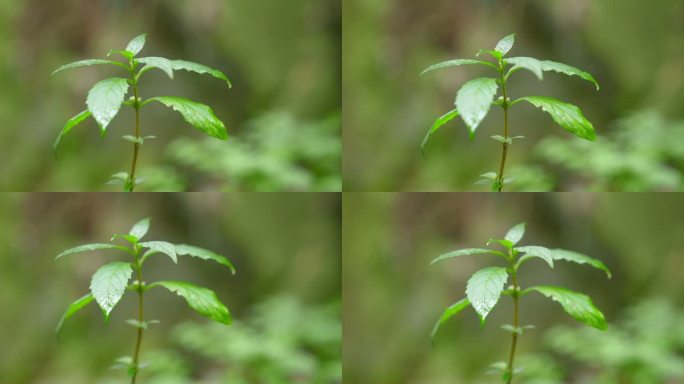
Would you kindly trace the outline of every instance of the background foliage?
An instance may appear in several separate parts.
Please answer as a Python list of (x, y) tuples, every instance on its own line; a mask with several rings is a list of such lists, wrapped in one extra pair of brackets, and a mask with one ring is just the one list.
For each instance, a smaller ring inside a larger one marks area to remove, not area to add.
[(61, 315), (72, 299), (87, 293), (91, 275), (100, 265), (111, 260), (114, 254), (103, 252), (69, 256), (55, 262), (54, 257), (63, 249), (86, 242), (107, 241), (112, 233), (126, 231), (141, 217), (149, 216), (152, 222), (148, 238), (196, 245), (224, 254), (234, 262), (238, 272), (234, 277), (222, 266), (187, 258), (176, 265), (166, 258), (150, 258), (146, 265), (146, 280), (186, 280), (215, 290), (221, 301), (227, 305), (236, 321), (232, 327), (214, 327), (210, 321), (192, 311), (181, 298), (160, 290), (146, 296), (146, 317), (163, 321), (145, 333), (142, 360), (151, 363), (141, 374), (141, 383), (233, 383), (256, 384), (311, 383), (332, 384), (341, 382), (340, 265), (340, 203), (338, 194), (142, 194), (129, 197), (120, 194), (0, 194), (0, 241), (4, 249), (0, 256), (0, 343), (8, 347), (0, 350), (0, 383), (22, 383), (70, 384), (119, 383), (126, 380), (126, 372), (109, 369), (115, 358), (132, 353), (136, 330), (123, 322), (133, 316), (137, 307), (136, 295), (126, 295), (113, 312), (109, 325), (104, 326), (102, 312), (92, 304), (66, 322), (59, 344), (53, 331)]
[(609, 326), (607, 333), (594, 332), (567, 316), (560, 306), (539, 295), (526, 296), (521, 303), (521, 323), (537, 325), (520, 339), (519, 352), (528, 377), (520, 383), (556, 384), (567, 383), (635, 384), (640, 383), (679, 383), (683, 379), (681, 367), (684, 356), (681, 316), (684, 303), (684, 282), (680, 277), (684, 265), (680, 240), (684, 225), (681, 215), (671, 214), (684, 209), (684, 198), (676, 194), (630, 193), (514, 194), (502, 196), (474, 193), (428, 194), (356, 193), (343, 196), (343, 314), (345, 382), (386, 384), (499, 383), (499, 377), (483, 375), (492, 361), (505, 360), (510, 349), (510, 335), (497, 327), (511, 321), (512, 300), (502, 300), (488, 317), (488, 326), (481, 331), (477, 316), (470, 310), (462, 312), (441, 327), (433, 349), (430, 343), (430, 331), (444, 309), (464, 296), (466, 280), (476, 271), (492, 263), (494, 256), (476, 255), (429, 266), (430, 261), (439, 254), (456, 249), (483, 246), (490, 237), (503, 236), (512, 225), (520, 221), (527, 221), (527, 231), (522, 243), (570, 249), (601, 259), (613, 272), (612, 280), (607, 280), (602, 272), (559, 261), (551, 273), (543, 261), (529, 262), (519, 277), (525, 285), (559, 285), (588, 294), (606, 316)]
[[(73, 70), (50, 79), (49, 74), (61, 64), (85, 58), (103, 58), (110, 48), (122, 48), (135, 34), (149, 32), (145, 55), (187, 59), (223, 70), (234, 83), (232, 91), (211, 77), (179, 72), (172, 82), (161, 72), (148, 74), (141, 84), (143, 97), (162, 95), (183, 96), (210, 105), (227, 126), (230, 138), (227, 143), (212, 144), (175, 114), (160, 106), (145, 110), (142, 117), (143, 134), (159, 137), (141, 150), (141, 176), (148, 177), (140, 191), (227, 190), (340, 190), (340, 35), (340, 1), (294, 0), (285, 2), (272, 0), (135, 1), (125, 0), (92, 1), (88, 0), (43, 1), (0, 0), (0, 56), (5, 64), (0, 69), (0, 150), (2, 154), (0, 190), (31, 191), (118, 190), (117, 186), (105, 186), (108, 176), (127, 167), (132, 151), (130, 144), (119, 137), (133, 131), (133, 112), (127, 108), (113, 123), (105, 141), (99, 138), (96, 125), (91, 121), (79, 127), (64, 141), (58, 161), (53, 158), (50, 148), (65, 121), (83, 109), (86, 93), (96, 81), (114, 73), (116, 69), (97, 67)], [(276, 141), (282, 153), (273, 153)], [(214, 155), (207, 160), (205, 152)]]
[[(668, 139), (684, 119), (684, 26), (684, 3), (677, 0), (663, 0), (658, 2), (597, 0), (557, 1), (533, 0), (423, 0), (348, 0), (343, 3), (344, 39), (343, 43), (344, 161), (345, 191), (440, 191), (451, 190), (484, 191), (487, 187), (473, 185), (479, 175), (497, 168), (501, 146), (487, 137), (501, 134), (502, 113), (496, 109), (483, 122), (474, 142), (470, 142), (463, 121), (449, 123), (433, 136), (427, 150), (427, 160), (422, 160), (419, 145), (434, 119), (452, 109), (456, 91), (467, 80), (488, 72), (475, 66), (444, 70), (422, 77), (417, 74), (433, 63), (455, 58), (472, 58), (480, 47), (492, 48), (502, 36), (516, 32), (516, 45), (511, 54), (564, 62), (591, 72), (601, 85), (599, 93), (584, 81), (550, 73), (540, 82), (531, 74), (524, 71), (511, 78), (509, 89), (512, 98), (527, 95), (552, 96), (579, 106), (597, 130), (598, 142), (586, 144), (557, 128), (548, 116), (530, 107), (522, 106), (513, 109), (510, 117), (512, 135), (524, 135), (527, 139), (516, 141), (510, 152), (510, 175), (518, 177), (508, 190), (609, 190), (624, 191), (683, 190), (684, 185), (679, 177), (673, 175), (684, 171), (680, 154), (667, 153)], [(554, 154), (556, 147), (539, 139), (549, 136), (554, 143), (562, 142), (564, 156)], [(637, 121), (645, 115), (650, 116), (651, 122)], [(537, 166), (514, 169), (521, 164)], [(639, 20), (639, 28), (634, 28), (634, 20)]]

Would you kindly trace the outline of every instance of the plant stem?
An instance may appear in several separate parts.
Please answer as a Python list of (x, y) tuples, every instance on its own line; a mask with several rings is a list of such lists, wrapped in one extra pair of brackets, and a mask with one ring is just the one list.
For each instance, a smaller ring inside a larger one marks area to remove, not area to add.
[[(134, 94), (135, 99), (133, 105), (135, 112), (135, 138), (139, 139), (141, 135), (140, 128), (139, 115), (140, 105), (139, 100), (139, 96), (137, 84), (137, 80), (133, 69), (132, 71), (132, 83)], [(133, 157), (127, 183), (125, 184), (126, 192), (133, 192), (135, 185), (135, 175), (138, 155), (140, 146), (139, 142), (134, 142), (133, 145), (134, 146)]]
[[(514, 301), (514, 314), (513, 325), (515, 331), (519, 328), (519, 289), (517, 281), (517, 272), (515, 266), (513, 265), (512, 271), (511, 275), (513, 284), (513, 292), (512, 296)], [(511, 384), (514, 374), (514, 368), (513, 366), (518, 336), (518, 332), (512, 332), (512, 342), (508, 361), (508, 365), (507, 370), (509, 374), (507, 384)]]
[[(505, 140), (509, 139), (508, 124), (508, 102), (506, 86), (506, 79), (504, 73), (504, 69), (503, 64), (504, 63), (500, 62), (500, 69), (502, 92), (503, 100), (502, 107), (504, 111), (504, 133), (503, 135)], [(502, 155), (500, 163), (500, 167), (496, 184), (497, 188), (497, 192), (501, 192), (504, 185), (503, 181), (508, 148), (508, 143), (503, 141), (502, 146)]]
[(135, 265), (137, 273), (138, 284), (139, 304), (138, 322), (139, 322), (137, 329), (137, 337), (132, 365), (133, 369), (131, 377), (131, 384), (135, 384), (139, 368), (139, 354), (144, 330), (142, 325), (144, 321), (144, 292), (142, 276), (142, 266), (139, 261), (140, 248), (136, 249), (136, 258)]

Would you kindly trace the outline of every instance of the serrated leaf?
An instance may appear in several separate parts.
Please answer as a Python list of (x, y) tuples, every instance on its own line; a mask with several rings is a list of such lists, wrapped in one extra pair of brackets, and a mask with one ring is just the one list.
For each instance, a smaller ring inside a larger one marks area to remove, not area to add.
[(515, 33), (513, 33), (506, 36), (500, 40), (497, 44), (495, 48), (496, 51), (500, 52), (502, 56), (506, 54), (510, 51), (514, 44), (515, 38)]
[(491, 254), (500, 256), (504, 256), (502, 253), (494, 250), (485, 249), (481, 248), (471, 248), (467, 249), (462, 249), (446, 253), (439, 256), (433, 260), (430, 264), (431, 265), (440, 261), (451, 258), (471, 255), (480, 254)]
[(183, 70), (197, 73), (202, 74), (208, 74), (218, 79), (222, 80), (226, 82), (229, 88), (232, 88), (232, 84), (226, 75), (222, 72), (216, 69), (209, 67), (205, 65), (193, 62), (182, 60), (171, 60), (171, 65), (174, 70)]
[(90, 59), (88, 60), (83, 60), (67, 64), (60, 67), (53, 72), (50, 76), (53, 76), (59, 72), (69, 69), (87, 66), (107, 64), (117, 65), (118, 66), (122, 66), (122, 64), (114, 61), (98, 59)]
[(88, 109), (101, 128), (101, 132), (106, 132), (106, 128), (119, 111), (128, 89), (129, 85), (126, 79), (113, 77), (101, 81), (95, 84), (91, 89), (88, 94), (86, 102)]
[(172, 259), (174, 263), (177, 263), (176, 247), (172, 244), (167, 242), (161, 241), (149, 241), (138, 244), (141, 246), (149, 249), (149, 251), (143, 256), (143, 260), (150, 255), (158, 252), (163, 253), (167, 255)]
[(470, 305), (470, 304), (467, 298), (464, 298), (445, 309), (440, 318), (436, 323), (433, 328), (430, 335), (432, 343), (434, 344), (434, 339), (441, 325), (448, 321), (452, 317)]
[(479, 64), (488, 66), (496, 68), (493, 64), (485, 61), (468, 59), (453, 59), (455, 60), (450, 60), (442, 62), (432, 65), (420, 73), (421, 76), (431, 71), (438, 69), (451, 67), (455, 66), (466, 65)]
[(138, 54), (143, 48), (145, 44), (146, 40), (146, 33), (143, 33), (133, 38), (128, 44), (125, 50), (131, 52), (134, 56)]
[(512, 58), (505, 59), (506, 63), (513, 65), (513, 67), (509, 70), (509, 74), (514, 72), (520, 69), (524, 69), (528, 70), (534, 74), (539, 80), (543, 80), (543, 72), (542, 65), (541, 61), (534, 58), (528, 57), (514, 57)]
[(63, 137), (71, 131), (73, 127), (74, 127), (82, 122), (86, 119), (91, 116), (91, 111), (85, 110), (68, 120), (66, 124), (65, 124), (53, 145), (53, 152), (56, 153), (61, 143)]
[(543, 260), (552, 268), (554, 267), (553, 259), (551, 255), (551, 251), (547, 248), (542, 246), (523, 246), (521, 247), (516, 247), (515, 250), (519, 252), (524, 254), (519, 260), (518, 265), (520, 265), (527, 259), (535, 257), (539, 258)]
[(149, 229), (150, 223), (150, 219), (148, 218), (144, 218), (133, 225), (133, 226), (129, 232), (129, 234), (139, 240), (143, 238), (147, 233)]
[(486, 116), (490, 108), (496, 94), (498, 87), (495, 79), (482, 77), (471, 80), (464, 84), (458, 92), (455, 103), (458, 111), (469, 129), (471, 138), (474, 136), (475, 131), (481, 122)]
[(55, 257), (55, 261), (56, 260), (64, 256), (65, 256), (77, 253), (100, 250), (109, 249), (116, 249), (121, 250), (126, 252), (130, 251), (124, 247), (106, 243), (93, 243), (89, 244), (82, 245), (65, 250)]
[(218, 299), (215, 293), (207, 288), (199, 287), (187, 282), (175, 281), (160, 281), (150, 285), (150, 288), (157, 285), (162, 286), (184, 298), (190, 307), (202, 315), (223, 324), (230, 325), (232, 321), (229, 311)]
[(74, 314), (82, 309), (94, 300), (94, 299), (91, 293), (89, 293), (71, 303), (61, 318), (55, 330), (55, 334), (59, 334), (63, 326), (65, 321), (74, 315)]
[(497, 303), (500, 297), (508, 277), (508, 273), (506, 269), (501, 267), (487, 267), (474, 273), (468, 281), (466, 289), (466, 294), (472, 306), (479, 315), (482, 327), (483, 327), (487, 316)]
[(512, 227), (506, 234), (504, 238), (504, 239), (508, 241), (513, 245), (517, 244), (522, 238), (524, 236), (525, 230), (525, 223), (523, 222), (524, 223), (519, 223)]
[(612, 277), (611, 273), (604, 263), (599, 260), (590, 257), (576, 252), (562, 249), (551, 249), (551, 255), (554, 260), (562, 260), (571, 262), (579, 264), (587, 264), (593, 267), (601, 270), (605, 272), (608, 278)]
[(550, 286), (537, 286), (526, 289), (529, 291), (536, 291), (553, 300), (559, 303), (567, 313), (577, 320), (597, 329), (606, 330), (607, 326), (604, 316), (587, 295), (575, 292), (565, 288)]
[(108, 320), (111, 311), (120, 300), (124, 293), (133, 271), (130, 263), (122, 262), (113, 262), (100, 267), (95, 273), (92, 278), (90, 288), (93, 296), (105, 315), (105, 319)]
[(210, 136), (223, 140), (227, 139), (227, 132), (225, 126), (216, 116), (210, 107), (181, 97), (155, 97), (149, 100), (155, 100), (179, 112), (189, 124)]
[(205, 260), (212, 260), (216, 262), (229, 268), (232, 274), (237, 273), (233, 265), (227, 258), (223, 256), (208, 250), (199, 247), (183, 244), (176, 244), (175, 246), (177, 256), (186, 256), (196, 257)]
[[(136, 60), (141, 63), (146, 64), (146, 67), (155, 68), (159, 69), (165, 72), (170, 79), (174, 78), (173, 72), (173, 68), (171, 60), (161, 57), (143, 57)], [(145, 68), (142, 69), (145, 70)]]
[(596, 138), (593, 126), (584, 116), (581, 111), (577, 106), (549, 97), (535, 96), (523, 97), (517, 100), (524, 100), (550, 114), (553, 120), (565, 130), (579, 137), (593, 142)]
[(445, 124), (453, 119), (458, 115), (458, 110), (454, 109), (435, 120), (435, 121), (427, 133), (422, 141), (420, 146), (424, 156), (425, 145), (426, 146), (432, 134), (433, 134), (438, 130)]
[(594, 84), (597, 90), (599, 90), (600, 86), (591, 74), (569, 65), (548, 60), (540, 60), (530, 57), (516, 57), (507, 59), (506, 62), (513, 65), (509, 73), (514, 72), (519, 69), (526, 69), (534, 73), (539, 80), (543, 80), (543, 71), (552, 71), (570, 76), (577, 76)]

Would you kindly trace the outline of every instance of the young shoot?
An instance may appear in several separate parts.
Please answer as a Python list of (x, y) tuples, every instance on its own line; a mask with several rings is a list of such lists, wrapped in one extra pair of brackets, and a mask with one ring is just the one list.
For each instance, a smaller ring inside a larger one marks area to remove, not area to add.
[(515, 34), (510, 34), (499, 41), (493, 50), (480, 50), (475, 57), (488, 54), (494, 62), (476, 59), (455, 59), (433, 65), (423, 71), (421, 75), (437, 69), (473, 64), (485, 66), (495, 71), (493, 77), (479, 77), (465, 83), (457, 93), (455, 101), (455, 108), (437, 119), (428, 131), (421, 144), (421, 150), (424, 150), (431, 136), (445, 124), (460, 115), (469, 130), (470, 140), (474, 139), (475, 131), (488, 113), (492, 105), (501, 107), (504, 114), (502, 134), (490, 137), (502, 145), (502, 152), (498, 172), (494, 171), (483, 174), (477, 184), (490, 184), (492, 191), (501, 192), (504, 186), (513, 181), (513, 177), (505, 177), (505, 169), (508, 150), (515, 140), (524, 138), (521, 136), (512, 136), (509, 124), (509, 109), (515, 105), (524, 101), (548, 113), (555, 122), (567, 131), (581, 138), (591, 141), (595, 140), (594, 128), (577, 106), (547, 96), (527, 96), (512, 100), (507, 86), (510, 76), (522, 68), (533, 73), (539, 80), (543, 80), (543, 72), (552, 71), (571, 76), (575, 75), (594, 84), (598, 91), (599, 85), (589, 73), (565, 64), (547, 60), (540, 60), (529, 57), (505, 57), (514, 45)]
[[(511, 228), (502, 239), (490, 239), (486, 245), (497, 244), (503, 249), (478, 248), (462, 249), (444, 254), (433, 260), (431, 264), (456, 257), (479, 254), (488, 254), (498, 256), (505, 260), (505, 266), (490, 266), (475, 272), (468, 281), (466, 287), (466, 297), (446, 308), (432, 330), (431, 337), (433, 341), (441, 325), (467, 307), (472, 307), (478, 315), (482, 327), (484, 328), (486, 318), (498, 302), (502, 294), (512, 298), (514, 307), (512, 317), (512, 324), (501, 325), (502, 330), (511, 333), (512, 341), (507, 361), (494, 363), (491, 367), (493, 371), (500, 373), (503, 382), (510, 384), (516, 374), (522, 371), (522, 367), (515, 367), (514, 362), (518, 337), (535, 326), (522, 324), (520, 320), (520, 299), (529, 293), (537, 292), (559, 303), (568, 314), (577, 320), (600, 330), (607, 330), (607, 324), (604, 316), (588, 296), (562, 287), (552, 286), (539, 286), (523, 287), (518, 275), (519, 270), (526, 262), (535, 258), (540, 259), (553, 268), (556, 261), (565, 261), (588, 265), (601, 270), (610, 278), (611, 274), (607, 267), (600, 261), (576, 252), (560, 249), (552, 249), (535, 245), (517, 246), (525, 232), (525, 223), (520, 223)], [(510, 281), (509, 287), (505, 288), (506, 283)]]

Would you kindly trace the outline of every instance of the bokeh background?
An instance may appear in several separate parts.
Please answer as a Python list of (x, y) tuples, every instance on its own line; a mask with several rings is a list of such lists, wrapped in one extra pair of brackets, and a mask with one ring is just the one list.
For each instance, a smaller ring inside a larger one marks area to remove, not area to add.
[(466, 80), (489, 74), (487, 67), (472, 66), (444, 69), (419, 77), (420, 72), (431, 64), (455, 58), (472, 58), (480, 48), (492, 49), (498, 40), (513, 31), (518, 35), (511, 56), (529, 56), (567, 63), (592, 73), (602, 86), (598, 93), (591, 84), (577, 78), (547, 72), (542, 83), (526, 70), (515, 74), (508, 83), (511, 98), (529, 95), (551, 96), (578, 105), (600, 135), (596, 143), (582, 142), (555, 125), (547, 114), (531, 106), (518, 105), (510, 112), (512, 135), (524, 135), (526, 140), (517, 140), (509, 153), (508, 174), (517, 178), (506, 190), (531, 191), (573, 190), (620, 191), (684, 190), (684, 72), (684, 3), (678, 0), (642, 1), (587, 0), (559, 1), (535, 0), (346, 0), (343, 4), (343, 61), (344, 171), (345, 191), (488, 191), (488, 186), (473, 186), (479, 175), (497, 169), (502, 146), (488, 137), (502, 134), (502, 112), (495, 107), (479, 128), (474, 142), (470, 142), (462, 120), (453, 120), (432, 137), (423, 161), (419, 144), (435, 119), (452, 109), (456, 92)]
[(104, 58), (109, 49), (123, 49), (132, 37), (147, 31), (147, 44), (141, 55), (184, 59), (201, 63), (222, 70), (233, 82), (233, 90), (212, 77), (179, 71), (172, 82), (161, 72), (151, 71), (140, 83), (143, 98), (160, 95), (183, 96), (211, 106), (226, 124), (230, 138), (227, 142), (211, 139), (185, 123), (179, 114), (160, 105), (144, 108), (142, 115), (143, 134), (158, 136), (141, 149), (140, 176), (147, 178), (140, 191), (189, 191), (212, 190), (268, 191), (341, 191), (340, 87), (341, 63), (340, 0), (208, 0), (196, 1), (66, 0), (62, 1), (20, 0), (0, 0), (0, 90), (0, 174), (0, 191), (120, 191), (120, 186), (104, 185), (111, 174), (128, 169), (132, 153), (131, 144), (120, 137), (133, 132), (133, 109), (125, 107), (110, 125), (108, 137), (102, 141), (92, 118), (73, 130), (64, 141), (57, 161), (50, 147), (66, 121), (84, 109), (87, 92), (98, 80), (119, 74), (118, 67), (98, 66), (69, 70), (50, 79), (51, 72), (62, 64), (88, 58)]
[(179, 296), (160, 290), (146, 294), (146, 318), (162, 320), (145, 333), (141, 358), (150, 364), (141, 373), (140, 382), (163, 384), (205, 383), (220, 384), (341, 383), (340, 195), (336, 194), (135, 194), (4, 194), (0, 194), (0, 241), (3, 245), (0, 261), (0, 341), (0, 383), (88, 384), (129, 382), (125, 371), (109, 369), (116, 358), (132, 354), (136, 329), (124, 323), (137, 313), (137, 296), (128, 292), (114, 310), (107, 326), (95, 302), (67, 320), (58, 343), (53, 330), (70, 302), (87, 293), (91, 276), (101, 264), (126, 257), (110, 251), (73, 255), (54, 262), (55, 255), (69, 247), (92, 242), (107, 242), (113, 233), (125, 233), (142, 217), (152, 218), (147, 239), (196, 245), (223, 254), (233, 262), (239, 272), (234, 276), (223, 266), (192, 258), (180, 258), (177, 266), (165, 257), (151, 257), (145, 264), (145, 281), (182, 279), (214, 290), (233, 315), (235, 322), (229, 328), (198, 315)]
[(525, 296), (521, 303), (521, 323), (536, 325), (536, 329), (526, 332), (519, 342), (518, 362), (525, 367), (525, 375), (513, 382), (532, 384), (579, 383), (586, 384), (671, 384), (684, 382), (684, 261), (681, 243), (684, 221), (676, 212), (684, 210), (684, 198), (676, 194), (579, 193), (515, 194), (499, 196), (478, 193), (434, 194), (355, 193), (343, 196), (343, 341), (344, 381), (349, 383), (402, 384), (479, 384), (500, 383), (500, 377), (484, 374), (491, 363), (507, 359), (511, 335), (498, 327), (511, 322), (512, 302), (504, 296), (488, 318), (485, 330), (481, 330), (475, 312), (468, 308), (443, 325), (432, 348), (429, 333), (444, 309), (464, 297), (466, 281), (474, 272), (491, 264), (502, 265), (497, 257), (477, 255), (459, 258), (429, 266), (431, 260), (441, 254), (455, 249), (484, 246), (489, 237), (501, 238), (512, 225), (525, 220), (528, 229), (520, 245), (540, 245), (573, 250), (603, 260), (614, 275), (609, 281), (601, 270), (559, 261), (552, 271), (543, 261), (526, 264), (519, 276), (522, 285), (557, 285), (588, 294), (607, 317), (609, 328), (605, 333), (591, 329), (569, 317), (558, 304), (540, 295)]

